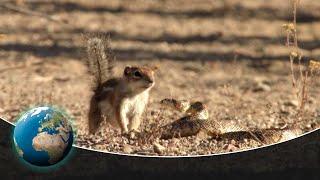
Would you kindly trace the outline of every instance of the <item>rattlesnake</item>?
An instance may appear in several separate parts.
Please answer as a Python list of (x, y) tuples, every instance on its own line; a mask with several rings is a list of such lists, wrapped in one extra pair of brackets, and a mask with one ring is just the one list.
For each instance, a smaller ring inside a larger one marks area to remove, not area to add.
[(209, 113), (207, 108), (205, 104), (199, 101), (195, 102), (190, 102), (186, 100), (164, 99), (160, 101), (161, 106), (162, 105), (181, 112), (185, 114), (185, 116), (177, 120), (162, 127), (161, 139), (167, 139), (175, 137), (183, 137), (195, 135), (202, 131), (211, 136), (223, 138), (240, 139), (247, 138), (251, 138), (256, 140), (263, 144), (273, 143), (294, 138), (295, 137), (302, 133), (300, 129), (292, 127), (277, 128), (263, 129), (251, 129), (247, 127), (242, 126), (234, 121), (228, 121), (218, 122), (213, 120), (209, 117)]

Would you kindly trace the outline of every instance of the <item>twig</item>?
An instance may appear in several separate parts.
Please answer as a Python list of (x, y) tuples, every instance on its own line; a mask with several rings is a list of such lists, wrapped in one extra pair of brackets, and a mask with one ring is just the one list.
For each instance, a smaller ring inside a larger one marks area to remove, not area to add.
[[(290, 65), (292, 80), (292, 85), (295, 90), (297, 88), (296, 83), (297, 85), (294, 73), (294, 67), (293, 67), (295, 56), (294, 58), (291, 54), (290, 57)], [(295, 91), (294, 93), (296, 93)]]
[(294, 0), (293, 7), (293, 16), (294, 32), (294, 45), (298, 50), (298, 43), (297, 28), (297, 19), (296, 21), (297, 17), (297, 7), (300, 1), (301, 0)]
[(21, 66), (16, 66), (4, 68), (0, 69), (0, 73), (2, 73), (6, 71), (16, 69), (20, 69), (26, 67), (23, 65), (19, 65)]
[(308, 82), (309, 71), (305, 71), (305, 74), (303, 78), (302, 86), (301, 99), (300, 110), (303, 110), (306, 102), (307, 102), (308, 98), (308, 91), (307, 86), (308, 86), (307, 82), (308, 84), (307, 80)]
[(67, 22), (60, 20), (57, 19), (49, 15), (39, 12), (30, 10), (30, 9), (20, 7), (10, 4), (0, 3), (0, 7), (14, 11), (19, 13), (28, 15), (33, 16), (35, 16), (47, 19), (47, 20), (55, 22), (64, 24), (68, 24)]

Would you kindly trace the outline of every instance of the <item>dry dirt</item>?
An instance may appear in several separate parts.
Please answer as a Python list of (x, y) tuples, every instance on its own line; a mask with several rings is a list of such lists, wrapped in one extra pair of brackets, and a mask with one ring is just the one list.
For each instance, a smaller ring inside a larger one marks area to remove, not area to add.
[[(289, 2), (280, 0), (250, 0), (246, 1), (236, 0), (221, 1), (215, 0), (176, 0), (172, 1), (160, 0), (128, 0), (122, 1), (112, 0), (95, 2), (63, 0), (51, 2), (28, 0), (20, 6), (46, 13), (69, 24), (68, 25), (47, 20), (43, 18), (21, 14), (0, 8), (0, 33), (4, 34), (0, 40), (0, 114), (12, 122), (23, 109), (42, 104), (53, 104), (66, 110), (74, 119), (74, 126), (77, 131), (77, 145), (106, 151), (158, 155), (152, 146), (155, 142), (163, 146), (161, 155), (190, 155), (229, 152), (263, 145), (251, 138), (235, 139), (218, 139), (195, 136), (165, 140), (159, 140), (155, 137), (145, 135), (136, 139), (127, 139), (105, 124), (96, 135), (88, 135), (86, 122), (90, 95), (89, 77), (82, 59), (86, 58), (82, 33), (109, 33), (112, 40), (112, 46), (117, 56), (116, 72), (120, 75), (124, 65), (144, 64), (157, 65), (161, 68), (157, 73), (156, 84), (151, 93), (150, 103), (143, 118), (142, 131), (150, 132), (160, 126), (178, 119), (181, 115), (159, 106), (160, 99), (171, 97), (179, 99), (198, 100), (206, 103), (212, 119), (219, 122), (234, 121), (246, 127), (262, 129), (281, 126), (286, 123), (297, 123), (299, 128), (305, 133), (320, 125), (319, 91), (320, 83), (318, 75), (314, 77), (308, 87), (309, 95), (304, 115), (297, 117), (297, 100), (293, 92), (288, 56), (289, 50), (285, 46), (285, 33), (281, 26), (292, 18)], [(320, 1), (302, 0), (298, 17), (299, 43), (304, 56), (303, 61), (311, 59), (320, 59)]]

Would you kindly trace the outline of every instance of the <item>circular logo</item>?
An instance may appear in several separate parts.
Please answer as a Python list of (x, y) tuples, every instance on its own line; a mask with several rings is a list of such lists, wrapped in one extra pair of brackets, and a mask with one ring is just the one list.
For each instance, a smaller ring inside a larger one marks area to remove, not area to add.
[(70, 151), (73, 143), (73, 130), (68, 118), (65, 114), (58, 110), (52, 107), (37, 107), (30, 110), (25, 113), (17, 120), (16, 125), (13, 136), (15, 147), (18, 154), (22, 159), (29, 163), (33, 165), (40, 166), (48, 166), (56, 164), (65, 158)]

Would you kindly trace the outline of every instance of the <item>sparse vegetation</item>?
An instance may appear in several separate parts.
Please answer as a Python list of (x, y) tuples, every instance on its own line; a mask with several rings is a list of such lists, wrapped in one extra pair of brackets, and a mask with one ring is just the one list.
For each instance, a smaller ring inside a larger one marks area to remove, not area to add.
[[(299, 102), (299, 113), (303, 113), (305, 106), (308, 96), (307, 83), (309, 77), (308, 76), (308, 70), (303, 70), (305, 66), (301, 63), (302, 58), (303, 56), (301, 52), (300, 51), (298, 44), (298, 38), (297, 17), (297, 11), (299, 6), (300, 0), (291, 0), (293, 8), (293, 18), (292, 23), (284, 24), (283, 27), (285, 28), (287, 35), (287, 40), (286, 44), (287, 46), (292, 48), (293, 50), (290, 54), (289, 56), (290, 60), (290, 64), (292, 80), (292, 84), (293, 90)], [(294, 65), (297, 61), (298, 67), (298, 73), (296, 73), (294, 66)]]
[(306, 60), (302, 61), (303, 55), (299, 47), (298, 40), (298, 32), (297, 21), (298, 9), (300, 4), (300, 0), (291, 0), (292, 7), (293, 11), (293, 19), (291, 23), (285, 24), (283, 26), (286, 32), (286, 44), (291, 50), (289, 55), (290, 63), (291, 74), (292, 84), (292, 88), (298, 102), (297, 114), (296, 115), (296, 120), (294, 124), (298, 123), (300, 121), (305, 120), (305, 118), (310, 112), (306, 111), (306, 104), (308, 104), (309, 92), (310, 88), (312, 88), (312, 82), (315, 74), (310, 72), (315, 71), (317, 62), (313, 60)]

